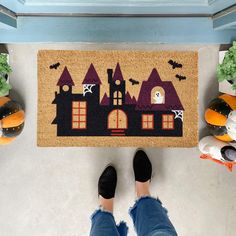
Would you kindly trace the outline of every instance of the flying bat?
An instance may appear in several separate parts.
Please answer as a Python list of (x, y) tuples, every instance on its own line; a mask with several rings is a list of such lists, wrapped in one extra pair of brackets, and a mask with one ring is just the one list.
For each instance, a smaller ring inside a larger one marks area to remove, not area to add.
[(184, 80), (186, 80), (186, 76), (183, 76), (178, 74), (175, 76), (178, 80), (179, 78), (179, 81)]
[(182, 64), (175, 62), (177, 61), (169, 60), (168, 62), (172, 67), (173, 69), (178, 68), (182, 68)]
[(128, 80), (133, 84), (131, 85), (135, 85), (140, 84), (138, 83), (140, 82), (135, 80), (131, 78)]
[(50, 69), (57, 69), (60, 65), (59, 61), (58, 63), (57, 63), (50, 65)]

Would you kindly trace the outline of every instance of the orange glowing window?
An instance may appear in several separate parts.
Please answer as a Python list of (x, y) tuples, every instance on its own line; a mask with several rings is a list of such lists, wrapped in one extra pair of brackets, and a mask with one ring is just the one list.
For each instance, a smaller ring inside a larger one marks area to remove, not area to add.
[(72, 129), (86, 129), (87, 125), (86, 124), (87, 105), (85, 101), (73, 101), (72, 104)]
[(172, 114), (163, 114), (162, 117), (162, 129), (167, 130), (173, 130), (174, 128), (174, 115)]
[(154, 129), (154, 115), (152, 114), (143, 114), (142, 117), (142, 129)]

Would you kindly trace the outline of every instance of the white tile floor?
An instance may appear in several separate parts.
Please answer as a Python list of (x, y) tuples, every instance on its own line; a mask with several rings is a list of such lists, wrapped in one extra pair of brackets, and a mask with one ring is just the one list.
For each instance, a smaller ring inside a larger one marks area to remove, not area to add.
[[(40, 148), (36, 147), (37, 91), (37, 70), (36, 57), (38, 49), (105, 49), (116, 48), (156, 49), (199, 50), (199, 92), (200, 116), (199, 120), (200, 134), (204, 134), (203, 110), (209, 100), (217, 95), (217, 84), (215, 78), (215, 70), (218, 54), (218, 46), (204, 46), (132, 45), (89, 45), (67, 44), (47, 45), (32, 44), (28, 45), (8, 45), (13, 71), (11, 78), (11, 82), (15, 91), (14, 96), (24, 104), (26, 113), (26, 125), (23, 133), (12, 145), (1, 147), (0, 152), (0, 236), (83, 236), (88, 234), (90, 226), (89, 216), (97, 205), (97, 180), (105, 165), (110, 162), (114, 163), (117, 168), (119, 176), (115, 214), (117, 221), (123, 219), (129, 222), (130, 230), (130, 235), (135, 235), (127, 211), (134, 199), (134, 183), (131, 166), (134, 148)], [(170, 216), (180, 236), (232, 236), (236, 235), (236, 172), (230, 173), (224, 168), (208, 161), (200, 160), (197, 148), (187, 149), (156, 149), (146, 149), (153, 163), (154, 177), (152, 184), (152, 192), (154, 196), (159, 196), (169, 211)]]

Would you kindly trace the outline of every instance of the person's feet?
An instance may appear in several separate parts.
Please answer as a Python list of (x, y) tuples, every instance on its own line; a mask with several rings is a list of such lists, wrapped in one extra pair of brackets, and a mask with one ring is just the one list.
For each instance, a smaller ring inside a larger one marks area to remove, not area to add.
[[(148, 196), (150, 195), (149, 186), (150, 188), (150, 182), (152, 174), (152, 165), (147, 155), (146, 154), (143, 150), (138, 150), (135, 155), (133, 161), (133, 167), (135, 178), (136, 189), (137, 197)], [(99, 201), (104, 210), (111, 212), (113, 212), (113, 201), (114, 199), (117, 182), (117, 175), (116, 170), (113, 166), (109, 165), (109, 166), (105, 168), (105, 169), (101, 175), (98, 182), (98, 187)]]
[(100, 204), (103, 208), (104, 210), (108, 211), (113, 212), (113, 199), (114, 199), (117, 182), (117, 174), (115, 169), (113, 166), (109, 165), (109, 166), (105, 168), (105, 169), (101, 175), (98, 182), (98, 191)]
[(152, 165), (148, 157), (144, 151), (142, 150), (138, 150), (135, 154), (133, 161), (133, 167), (135, 178), (136, 189), (137, 197), (148, 196), (150, 196), (150, 189), (149, 191), (151, 177), (152, 175)]

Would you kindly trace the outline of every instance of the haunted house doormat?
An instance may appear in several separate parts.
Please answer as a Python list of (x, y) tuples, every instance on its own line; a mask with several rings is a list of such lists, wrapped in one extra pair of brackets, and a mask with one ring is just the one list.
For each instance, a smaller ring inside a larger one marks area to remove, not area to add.
[(142, 146), (167, 147), (171, 146), (186, 147), (196, 146), (198, 139), (198, 57), (197, 52), (145, 51), (72, 51), (44, 50), (38, 52), (38, 146), (45, 146)]

